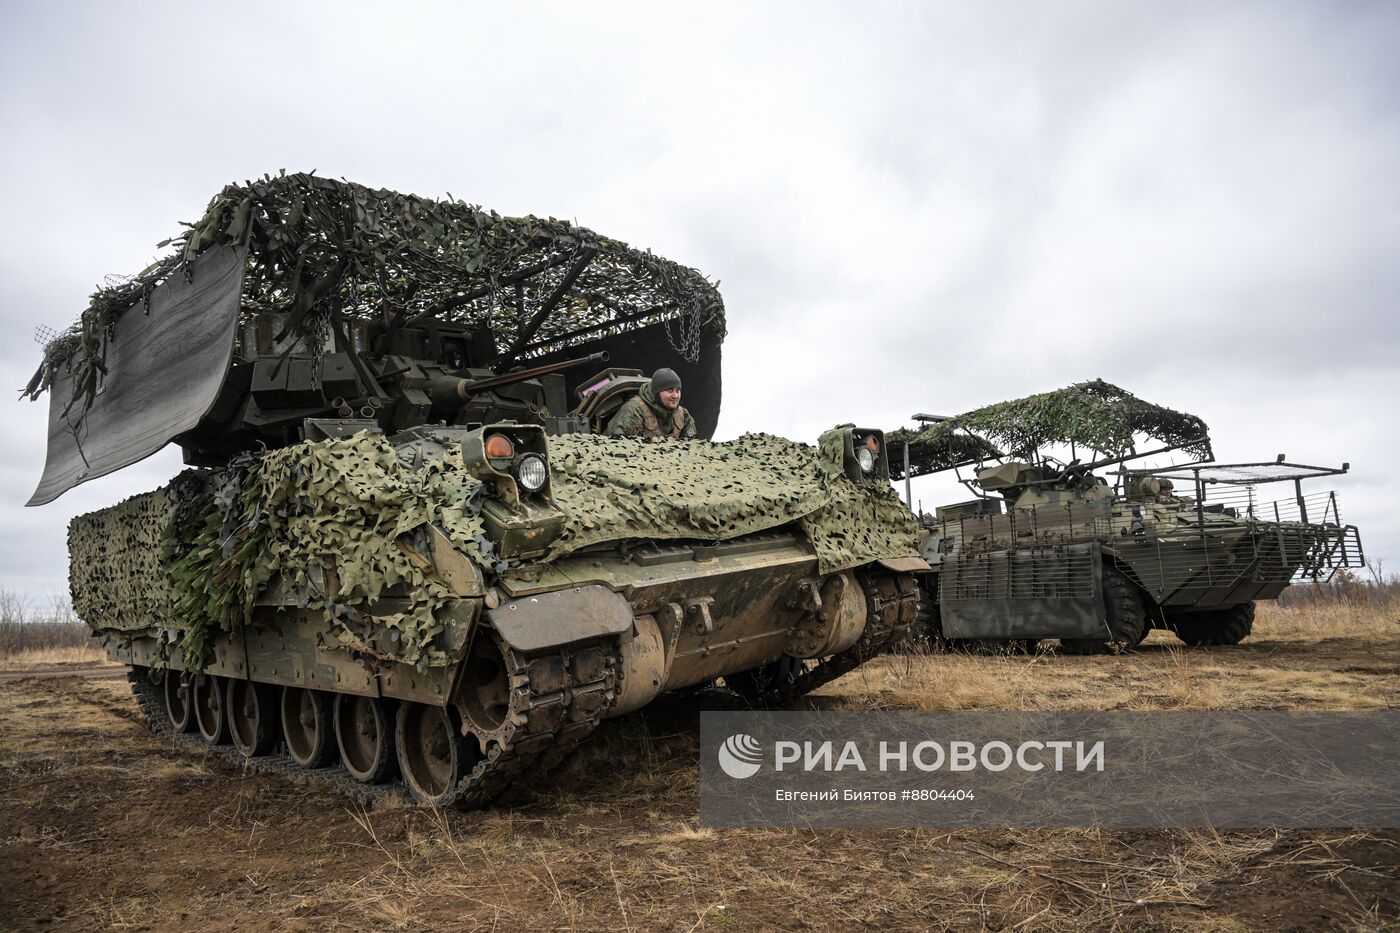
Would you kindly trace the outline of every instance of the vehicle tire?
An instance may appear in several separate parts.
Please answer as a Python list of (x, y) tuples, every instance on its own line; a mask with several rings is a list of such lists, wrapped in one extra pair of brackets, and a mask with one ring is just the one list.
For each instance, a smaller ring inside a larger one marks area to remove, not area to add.
[(199, 734), (204, 743), (212, 746), (226, 744), (230, 741), (227, 711), (225, 700), (224, 678), (213, 675), (203, 674), (195, 677), (191, 692), (194, 716)]
[(283, 686), (279, 705), (283, 737), (290, 756), (299, 766), (309, 769), (324, 767), (334, 759), (338, 751), (334, 726), (333, 695), (321, 691), (291, 686)]
[(400, 773), (405, 783), (418, 801), (429, 806), (442, 807), (450, 805), (458, 796), (461, 780), (475, 765), (480, 756), (473, 745), (463, 736), (455, 710), (411, 702), (400, 702), (394, 731)]
[(277, 737), (278, 714), (272, 688), (265, 684), (234, 678), (228, 678), (225, 699), (229, 732), (234, 746), (247, 758), (266, 756), (272, 749)]
[(1255, 602), (1250, 602), (1222, 609), (1201, 612), (1175, 613), (1168, 617), (1169, 627), (1182, 642), (1192, 647), (1237, 645), (1251, 633), (1255, 614)]
[(335, 730), (342, 763), (350, 776), (361, 783), (377, 784), (386, 782), (392, 778), (397, 768), (395, 745), (395, 719), (387, 701), (349, 694), (337, 694), (335, 704)]
[(177, 734), (191, 733), (196, 727), (196, 720), (193, 707), (193, 684), (182, 671), (166, 669), (162, 678), (163, 697), (167, 715), (172, 731)]
[(1091, 639), (1060, 639), (1060, 653), (1070, 655), (1091, 655), (1131, 651), (1144, 640), (1148, 630), (1147, 610), (1141, 594), (1131, 581), (1120, 572), (1110, 567), (1105, 567), (1103, 574), (1104, 598), (1106, 614), (1105, 622), (1110, 636), (1109, 640)]

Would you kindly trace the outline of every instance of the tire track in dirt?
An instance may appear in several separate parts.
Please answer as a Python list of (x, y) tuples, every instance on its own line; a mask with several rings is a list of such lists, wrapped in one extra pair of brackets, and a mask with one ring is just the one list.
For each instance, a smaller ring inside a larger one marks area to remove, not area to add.
[(31, 679), (59, 679), (63, 678), (106, 679), (125, 677), (127, 669), (123, 666), (95, 665), (86, 665), (58, 669), (26, 668), (16, 670), (0, 671), (0, 683), (18, 682)]

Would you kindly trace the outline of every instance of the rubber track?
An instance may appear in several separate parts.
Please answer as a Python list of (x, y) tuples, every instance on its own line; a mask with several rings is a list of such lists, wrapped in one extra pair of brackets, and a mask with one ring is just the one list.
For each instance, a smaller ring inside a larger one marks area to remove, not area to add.
[(858, 642), (846, 651), (819, 661), (785, 683), (775, 684), (758, 698), (763, 705), (780, 704), (800, 697), (850, 672), (906, 637), (917, 617), (919, 601), (918, 588), (911, 574), (867, 573), (858, 575), (867, 600), (867, 624)]
[[(507, 721), (490, 750), (459, 783), (452, 804), (464, 808), (480, 808), (510, 791), (526, 791), (566, 758), (599, 723), (616, 699), (617, 646), (596, 643), (526, 656), (509, 648), (505, 653), (512, 691)], [(287, 755), (281, 741), (273, 755), (249, 759), (231, 745), (209, 746), (196, 733), (172, 735), (160, 690), (143, 669), (131, 669), (127, 678), (153, 732), (169, 736), (176, 745), (216, 756), (254, 773), (280, 774), (299, 782), (311, 779), (369, 805), (386, 800), (423, 806), (401, 780), (375, 786), (354, 780), (339, 764), (318, 769), (304, 769)]]

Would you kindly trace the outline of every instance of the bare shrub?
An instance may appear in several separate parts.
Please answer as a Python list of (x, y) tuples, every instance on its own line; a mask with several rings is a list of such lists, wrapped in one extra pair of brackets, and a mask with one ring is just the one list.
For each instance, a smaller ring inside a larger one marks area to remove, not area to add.
[(1288, 587), (1278, 597), (1277, 604), (1284, 608), (1308, 606), (1342, 605), (1384, 607), (1400, 606), (1400, 573), (1386, 573), (1382, 559), (1368, 559), (1361, 570), (1342, 568), (1329, 581), (1297, 584)]
[(0, 589), (0, 657), (52, 651), (62, 651), (79, 653), (95, 649), (89, 628), (77, 618), (66, 598), (54, 596), (47, 612), (36, 611), (27, 600), (12, 591)]

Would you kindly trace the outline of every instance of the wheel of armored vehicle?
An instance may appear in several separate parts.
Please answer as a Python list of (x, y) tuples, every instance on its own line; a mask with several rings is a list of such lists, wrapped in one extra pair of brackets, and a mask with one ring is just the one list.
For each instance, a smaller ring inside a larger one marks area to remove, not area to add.
[(1134, 649), (1143, 641), (1148, 631), (1147, 609), (1140, 592), (1126, 576), (1111, 567), (1105, 567), (1103, 573), (1104, 602), (1106, 613), (1106, 626), (1111, 637), (1107, 640), (1093, 639), (1060, 639), (1060, 653), (1072, 655), (1089, 655), (1126, 652)]
[(196, 724), (192, 702), (192, 688), (185, 675), (177, 671), (166, 671), (162, 679), (164, 706), (172, 731), (178, 735), (194, 731)]
[[(512, 690), (527, 681), (523, 671), (523, 665), (495, 636), (474, 639), (464, 665), (463, 680), (456, 699), (458, 709), (468, 729), (475, 736), (484, 750), (509, 738), (513, 725), (510, 721)], [(512, 677), (511, 666), (517, 668)]]
[(1168, 627), (1185, 644), (1195, 647), (1236, 645), (1251, 633), (1255, 612), (1255, 602), (1250, 602), (1216, 610), (1195, 612), (1170, 613), (1167, 618)]
[(273, 690), (267, 685), (230, 677), (227, 681), (225, 701), (230, 736), (235, 747), (246, 757), (259, 757), (270, 753), (277, 736), (277, 713)]
[(394, 746), (394, 729), (391, 714), (387, 707), (388, 702), (374, 698), (347, 694), (336, 694), (334, 719), (337, 742), (342, 762), (347, 772), (357, 781), (368, 784), (384, 783), (392, 778), (397, 764)]
[(411, 791), (420, 802), (435, 806), (448, 806), (458, 795), (460, 781), (474, 764), (479, 755), (473, 755), (470, 743), (463, 735), (455, 711), (412, 702), (402, 702), (397, 711), (395, 737), (400, 773)]
[(279, 706), (283, 737), (290, 756), (301, 767), (311, 769), (323, 767), (332, 761), (337, 751), (334, 725), (334, 704), (332, 696), (322, 691), (287, 686), (282, 688)]
[(200, 675), (195, 678), (192, 691), (194, 716), (199, 734), (204, 742), (209, 745), (221, 745), (229, 743), (229, 730), (223, 678), (212, 675)]

